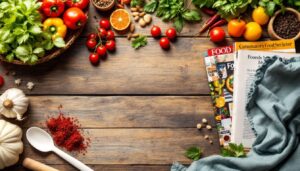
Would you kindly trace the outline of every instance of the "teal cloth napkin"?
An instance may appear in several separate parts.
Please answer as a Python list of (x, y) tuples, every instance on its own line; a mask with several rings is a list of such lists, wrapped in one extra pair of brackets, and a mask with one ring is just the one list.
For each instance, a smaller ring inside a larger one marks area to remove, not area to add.
[(256, 136), (256, 140), (253, 145), (251, 150), (246, 158), (238, 158), (217, 156), (217, 155), (201, 159), (192, 163), (189, 169), (178, 163), (173, 164), (170, 171), (266, 171), (270, 170), (287, 171), (300, 171), (300, 143), (299, 145), (300, 131), (300, 58), (295, 58), (287, 60), (276, 57), (266, 59), (264, 63), (256, 72), (256, 78), (250, 90), (248, 98), (247, 109), (248, 117), (252, 125)]

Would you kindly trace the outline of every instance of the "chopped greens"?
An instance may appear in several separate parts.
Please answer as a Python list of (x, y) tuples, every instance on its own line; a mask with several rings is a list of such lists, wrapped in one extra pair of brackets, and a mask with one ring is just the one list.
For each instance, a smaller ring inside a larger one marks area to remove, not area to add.
[(59, 47), (64, 47), (64, 40), (61, 38), (53, 41), (48, 33), (42, 31), (41, 17), (38, 10), (42, 4), (36, 0), (2, 0), (0, 3), (0, 55), (5, 56), (6, 60), (11, 61), (15, 59), (21, 60), (22, 62), (30, 64), (35, 64), (39, 58), (44, 56), (46, 50), (51, 50), (54, 46)]

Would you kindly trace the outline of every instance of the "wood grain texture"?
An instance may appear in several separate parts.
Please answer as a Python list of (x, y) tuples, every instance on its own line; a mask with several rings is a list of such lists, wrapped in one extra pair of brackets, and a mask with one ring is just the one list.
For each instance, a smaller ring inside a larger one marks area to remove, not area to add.
[(209, 119), (210, 124), (214, 124), (214, 119), (211, 108), (211, 102), (210, 97), (197, 97), (183, 96), (177, 97), (169, 96), (165, 97), (153, 96), (126, 96), (90, 97), (66, 96), (30, 96), (30, 110), (28, 111), (25, 119), (21, 125), (24, 127), (36, 126), (45, 127), (45, 121), (49, 115), (56, 115), (59, 113), (58, 106), (63, 105), (63, 112), (77, 118), (82, 125), (83, 128), (195, 128), (196, 124), (203, 118)]
[[(87, 164), (95, 165), (102, 164), (154, 164), (152, 165), (161, 164), (170, 164), (175, 161), (178, 161), (184, 163), (190, 163), (190, 160), (185, 157), (184, 153), (186, 149), (192, 146), (200, 146), (203, 150), (203, 156), (207, 156), (219, 153), (218, 135), (215, 129), (211, 131), (204, 129), (201, 132), (194, 128), (162, 129), (152, 129), (154, 128), (144, 129), (138, 128), (134, 129), (84, 129), (85, 134), (91, 138), (91, 145), (86, 154), (72, 154), (77, 158)], [(25, 150), (23, 154), (25, 156), (30, 156), (34, 159), (47, 164), (68, 164), (53, 153), (41, 153), (37, 151), (27, 143), (27, 140), (24, 140), (25, 144)], [(204, 137), (205, 134), (209, 134), (214, 143), (212, 146)]]
[(60, 57), (46, 64), (32, 67), (16, 66), (5, 64), (0, 68), (0, 72), (11, 71), (16, 71), (17, 75), (5, 77), (6, 81), (6, 85), (0, 90), (2, 91), (13, 86), (13, 80), (20, 77), (23, 81), (21, 88), (26, 89), (25, 84), (29, 81), (35, 82), (36, 86), (32, 91), (25, 91), (29, 94), (88, 94), (98, 95), (101, 94), (164, 94), (173, 94), (177, 95), (193, 94), (197, 95), (202, 94), (208, 94), (208, 89), (206, 73), (204, 66), (203, 57), (202, 53), (208, 49), (214, 47), (214, 44), (207, 39), (201, 38), (182, 38), (173, 43), (170, 51), (165, 51), (160, 48), (157, 40), (148, 37), (148, 46), (138, 50), (131, 48), (129, 42), (124, 38), (117, 39), (117, 51), (109, 56), (107, 60), (103, 61), (100, 65), (95, 67), (91, 65), (88, 59), (89, 52), (84, 45), (85, 39), (81, 38), (65, 53)]

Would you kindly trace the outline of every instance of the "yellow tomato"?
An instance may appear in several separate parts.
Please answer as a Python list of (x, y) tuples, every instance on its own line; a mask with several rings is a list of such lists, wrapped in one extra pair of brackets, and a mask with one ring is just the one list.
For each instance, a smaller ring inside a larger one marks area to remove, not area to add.
[(252, 17), (252, 19), (256, 22), (261, 25), (264, 25), (268, 23), (270, 17), (266, 14), (265, 9), (262, 7), (257, 7), (257, 8), (253, 10)]
[(255, 41), (259, 39), (261, 37), (262, 33), (262, 29), (260, 25), (258, 23), (254, 22), (249, 22), (246, 26), (246, 31), (244, 33), (244, 38), (249, 41)]

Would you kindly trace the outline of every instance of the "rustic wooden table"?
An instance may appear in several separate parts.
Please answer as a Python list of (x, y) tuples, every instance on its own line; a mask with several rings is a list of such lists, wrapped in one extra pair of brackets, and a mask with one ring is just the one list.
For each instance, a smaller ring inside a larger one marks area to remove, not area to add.
[[(64, 112), (78, 118), (84, 130), (91, 138), (91, 145), (86, 155), (74, 154), (77, 158), (98, 171), (168, 171), (173, 161), (179, 161), (186, 164), (192, 162), (184, 157), (184, 151), (191, 146), (198, 146), (202, 148), (205, 156), (219, 153), (218, 135), (216, 130), (209, 131), (205, 130), (199, 131), (194, 127), (202, 118), (206, 118), (213, 124), (214, 120), (202, 55), (206, 50), (215, 46), (205, 35), (201, 37), (196, 35), (202, 23), (194, 24), (186, 24), (182, 32), (169, 51), (161, 50), (158, 41), (150, 37), (150, 26), (143, 29), (137, 27), (136, 33), (141, 33), (148, 36), (148, 45), (138, 50), (134, 50), (125, 36), (119, 35), (117, 39), (117, 51), (96, 67), (91, 66), (88, 57), (90, 52), (86, 49), (85, 44), (87, 34), (95, 30), (101, 17), (99, 13), (91, 6), (89, 10), (89, 20), (84, 32), (72, 47), (60, 57), (42, 65), (31, 67), (22, 67), (5, 64), (1, 65), (1, 73), (7, 71), (16, 71), (16, 76), (9, 75), (5, 77), (6, 83), (1, 92), (13, 86), (14, 79), (20, 78), (24, 81), (21, 87), (30, 97), (31, 105), (27, 117), (21, 124), (25, 132), (28, 127), (35, 126), (45, 128), (45, 121), (48, 114), (58, 114), (58, 105), (62, 104)], [(30, 146), (24, 137), (25, 150), (20, 161), (25, 157), (29, 157), (53, 166), (61, 170), (76, 170), (54, 154), (38, 152)], [(160, 19), (154, 17), (152, 24), (158, 25), (164, 30), (172, 24), (163, 23)], [(25, 84), (29, 81), (35, 82), (36, 86), (32, 91), (28, 91)], [(210, 144), (203, 138), (207, 134), (212, 138), (214, 145)], [(10, 170), (24, 170), (20, 164), (7, 169)], [(228, 39), (226, 44), (230, 44), (232, 40)]]

